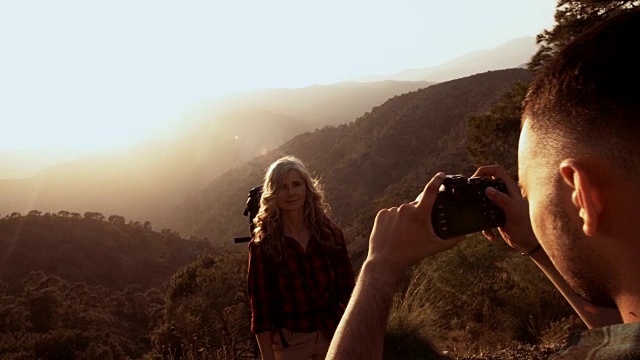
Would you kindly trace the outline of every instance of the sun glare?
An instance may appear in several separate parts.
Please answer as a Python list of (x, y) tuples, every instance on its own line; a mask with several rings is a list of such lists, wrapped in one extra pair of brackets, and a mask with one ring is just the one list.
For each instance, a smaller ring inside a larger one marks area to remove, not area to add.
[(278, 0), (273, 2), (194, 2), (184, 3), (141, 1), (116, 1), (105, 3), (65, 1), (40, 3), (37, 7), (20, 1), (0, 3), (0, 43), (4, 51), (0, 64), (0, 120), (3, 130), (0, 134), (0, 151), (20, 149), (77, 149), (82, 152), (110, 151), (125, 148), (165, 131), (168, 125), (178, 123), (199, 104), (228, 93), (238, 93), (260, 88), (298, 87), (347, 81), (365, 76), (386, 74), (410, 68), (432, 66), (478, 48), (496, 46), (516, 37), (533, 36), (551, 22), (554, 3), (542, 6), (538, 0), (516, 2), (505, 0), (478, 3), (474, 0), (457, 2), (455, 6), (436, 1), (408, 0), (395, 2), (363, 1), (348, 2), (332, 1), (314, 3)]

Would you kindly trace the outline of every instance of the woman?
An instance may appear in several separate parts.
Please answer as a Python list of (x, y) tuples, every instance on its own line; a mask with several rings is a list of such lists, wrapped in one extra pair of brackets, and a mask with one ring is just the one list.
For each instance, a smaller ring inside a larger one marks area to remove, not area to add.
[(324, 359), (331, 339), (354, 287), (354, 277), (342, 232), (327, 216), (329, 206), (325, 201), (317, 180), (313, 179), (301, 161), (291, 155), (275, 161), (269, 168), (265, 176), (259, 214), (255, 218), (254, 236), (249, 246), (248, 288), (252, 314), (251, 330), (257, 339), (262, 359)]

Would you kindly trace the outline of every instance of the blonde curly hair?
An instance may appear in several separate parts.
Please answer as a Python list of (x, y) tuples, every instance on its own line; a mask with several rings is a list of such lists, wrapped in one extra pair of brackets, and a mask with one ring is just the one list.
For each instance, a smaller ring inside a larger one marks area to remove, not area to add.
[(261, 245), (266, 253), (279, 261), (285, 257), (283, 227), (280, 209), (277, 205), (277, 200), (282, 188), (285, 176), (290, 170), (295, 170), (300, 174), (306, 185), (306, 194), (304, 206), (304, 221), (311, 231), (311, 236), (316, 238), (324, 249), (330, 250), (339, 248), (341, 244), (342, 232), (329, 217), (330, 207), (324, 198), (324, 193), (317, 179), (312, 177), (302, 162), (294, 156), (285, 156), (272, 163), (265, 174), (260, 203), (260, 209), (254, 221), (255, 227), (253, 241)]

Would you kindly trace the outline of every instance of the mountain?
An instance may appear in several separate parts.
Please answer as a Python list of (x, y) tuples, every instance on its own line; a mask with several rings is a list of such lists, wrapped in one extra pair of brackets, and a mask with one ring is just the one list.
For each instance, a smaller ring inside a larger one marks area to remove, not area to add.
[(336, 220), (346, 229), (351, 238), (359, 239), (366, 238), (376, 212), (380, 207), (393, 205), (414, 199), (431, 176), (438, 171), (470, 175), (474, 169), (466, 147), (466, 118), (485, 111), (508, 89), (516, 82), (528, 82), (533, 76), (527, 69), (511, 69), (485, 73), (443, 83), (392, 98), (347, 125), (330, 126), (297, 136), (280, 147), (231, 170), (211, 182), (205, 190), (189, 198), (178, 207), (173, 217), (172, 227), (189, 234), (208, 237), (216, 244), (229, 244), (232, 237), (248, 235), (247, 219), (242, 216), (248, 190), (260, 182), (268, 165), (282, 155), (291, 154), (299, 157), (321, 178)]
[(47, 212), (69, 211), (74, 212), (98, 211), (107, 214), (118, 214), (140, 221), (151, 220), (154, 224), (162, 226), (173, 209), (188, 196), (198, 192), (210, 181), (228, 169), (278, 146), (298, 134), (324, 126), (345, 123), (391, 97), (406, 92), (429, 86), (426, 82), (386, 82), (364, 84), (350, 83), (294, 89), (267, 90), (221, 99), (200, 109), (184, 127), (182, 135), (172, 139), (143, 144), (123, 153), (82, 158), (52, 166), (30, 178), (0, 180), (0, 213), (25, 212), (35, 209)]
[(173, 231), (166, 230), (161, 233), (152, 230), (150, 224), (126, 223), (123, 217), (113, 216), (106, 218), (98, 213), (88, 213), (84, 215), (62, 212), (55, 214), (34, 211), (25, 216), (6, 216), (0, 219), (0, 247), (4, 250), (0, 255), (0, 279), (7, 282), (12, 286), (19, 286), (19, 282), (33, 272), (39, 271), (75, 282), (81, 282), (91, 285), (101, 285), (113, 289), (121, 290), (131, 284), (135, 284), (143, 288), (161, 287), (178, 269), (194, 260), (200, 254), (214, 251), (209, 242), (202, 240), (186, 240), (181, 238)]
[(1, 174), (0, 179), (0, 213), (27, 212), (34, 209), (53, 212), (64, 210), (77, 212), (98, 211), (107, 214), (118, 214), (141, 221), (148, 220), (161, 226), (171, 223), (171, 211), (187, 197), (198, 193), (208, 183), (227, 170), (276, 147), (298, 134), (325, 126), (347, 123), (394, 96), (430, 86), (430, 81), (443, 81), (489, 70), (519, 66), (527, 62), (531, 54), (536, 51), (533, 37), (514, 40), (497, 48), (476, 51), (437, 67), (411, 70), (377, 78), (385, 81), (354, 82), (311, 86), (299, 89), (271, 89), (218, 98), (193, 110), (189, 116), (170, 128), (171, 138), (141, 144), (130, 150), (113, 155), (90, 156), (54, 165), (29, 178), (17, 179), (32, 174), (36, 165), (42, 167), (44, 162), (27, 168), (21, 163), (19, 154), (0, 154)]
[(352, 121), (374, 106), (382, 103), (391, 97), (430, 86), (434, 82), (410, 81), (398, 81), (384, 80), (377, 82), (346, 82), (329, 85), (315, 85), (297, 89), (280, 89), (260, 90), (243, 94), (227, 96), (216, 100), (208, 106), (208, 113), (224, 113), (238, 108), (251, 109), (268, 109), (273, 112), (299, 119), (321, 126), (328, 125), (338, 125)]
[(120, 215), (107, 218), (97, 213), (78, 214), (63, 212), (55, 214), (32, 211), (27, 216), (11, 215), (0, 218), (0, 322), (0, 358), (4, 359), (24, 357), (46, 359), (142, 359), (152, 348), (153, 327), (163, 321), (166, 287), (175, 273), (198, 258), (218, 258), (226, 256), (215, 252), (208, 240), (183, 240), (173, 231), (154, 232), (149, 224), (127, 223)]
[(526, 65), (537, 50), (537, 46), (534, 37), (525, 37), (512, 40), (504, 44), (494, 48), (474, 51), (438, 66), (407, 70), (396, 73), (386, 75), (370, 77), (358, 80), (365, 81), (378, 81), (385, 80), (408, 81), (428, 81), (441, 82), (463, 77), (491, 70), (495, 70), (526, 67)]
[(77, 158), (76, 152), (72, 150), (51, 150), (45, 151), (34, 149), (29, 150), (0, 150), (0, 179), (21, 179), (31, 177), (37, 174), (41, 170), (57, 163), (71, 160)]

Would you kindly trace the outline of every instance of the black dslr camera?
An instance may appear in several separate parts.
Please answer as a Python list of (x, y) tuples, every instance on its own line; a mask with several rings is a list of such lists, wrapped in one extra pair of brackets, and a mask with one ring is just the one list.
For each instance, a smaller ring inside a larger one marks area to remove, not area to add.
[(486, 197), (485, 193), (486, 187), (493, 187), (502, 192), (507, 192), (505, 183), (498, 179), (485, 179), (478, 177), (467, 178), (461, 175), (447, 175), (443, 183), (444, 187), (438, 194), (432, 210), (432, 222), (435, 234), (442, 239), (446, 239), (493, 228), (505, 225), (505, 216), (502, 210)]

